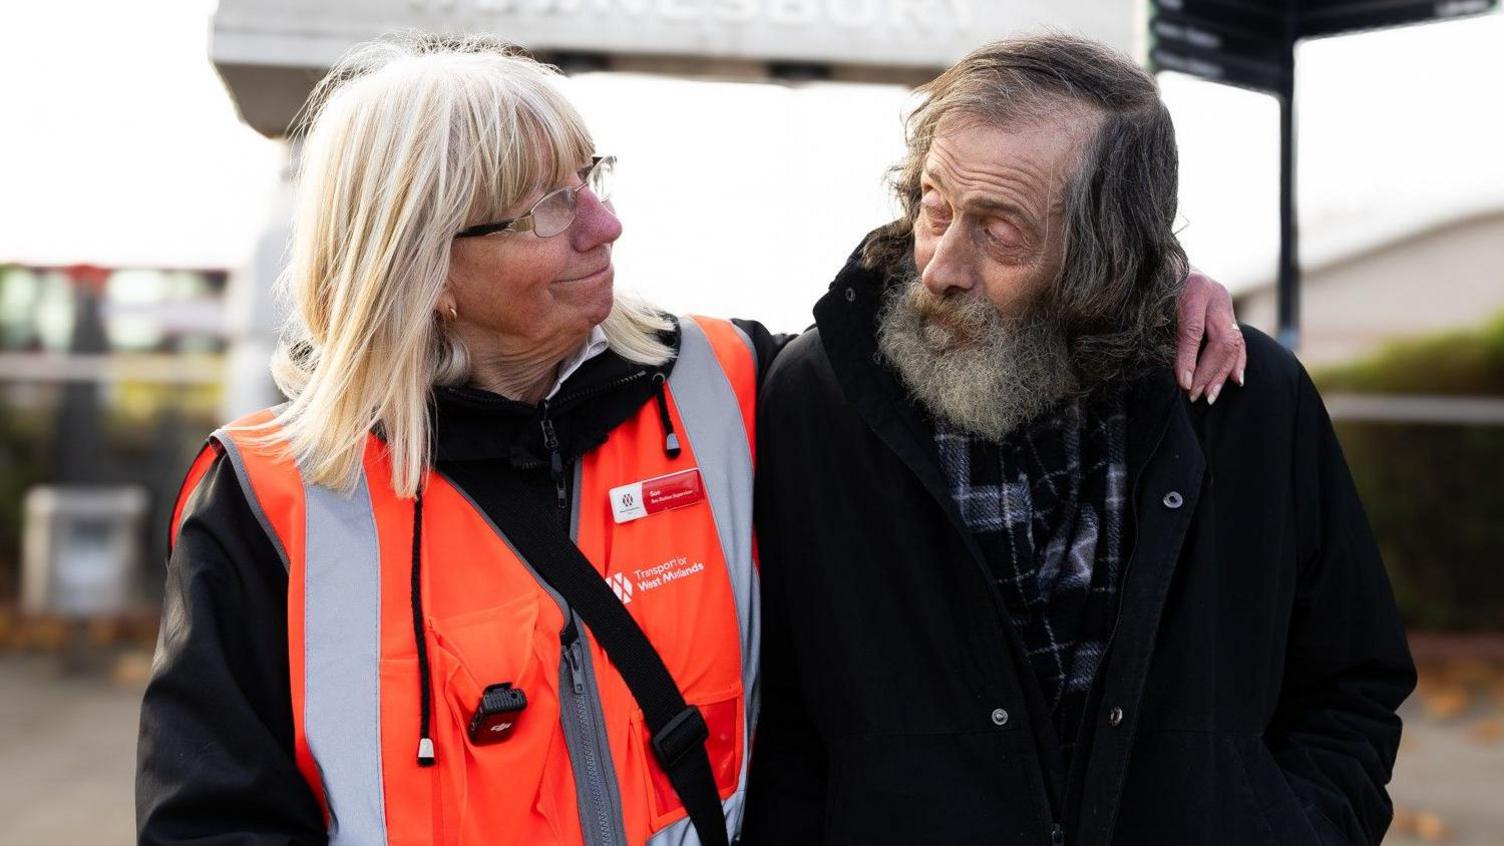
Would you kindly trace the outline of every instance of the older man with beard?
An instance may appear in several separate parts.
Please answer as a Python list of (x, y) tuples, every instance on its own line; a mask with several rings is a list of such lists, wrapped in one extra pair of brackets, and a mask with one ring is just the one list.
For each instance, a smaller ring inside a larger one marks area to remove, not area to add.
[(1186, 261), (1174, 234), (1178, 167), (1172, 124), (1151, 77), (1116, 53), (1078, 38), (1051, 36), (991, 43), (928, 85), (909, 126), (909, 156), (895, 180), (907, 214), (867, 238), (816, 308), (817, 328), (792, 343), (765, 377), (759, 451), (759, 516), (765, 600), (763, 715), (754, 755), (745, 843), (1378, 843), (1392, 815), (1386, 785), (1401, 732), (1395, 709), (1414, 686), (1413, 668), (1382, 564), (1321, 400), (1297, 360), (1261, 334), (1248, 329), (1247, 388), (1194, 405), (1178, 394), (1172, 364), (1175, 303)]

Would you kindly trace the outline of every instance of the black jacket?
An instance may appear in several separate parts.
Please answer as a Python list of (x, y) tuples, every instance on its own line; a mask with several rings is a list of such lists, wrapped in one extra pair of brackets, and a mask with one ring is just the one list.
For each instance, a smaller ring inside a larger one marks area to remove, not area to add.
[(1088, 701), (1073, 772), (1065, 772), (1037, 683), (976, 545), (964, 527), (937, 462), (930, 424), (876, 354), (875, 319), (884, 282), (850, 264), (816, 307), (817, 328), (788, 346), (764, 381), (759, 439), (758, 512), (764, 595), (763, 712), (754, 754), (744, 844), (880, 843), (1378, 843), (1392, 815), (1386, 789), (1401, 730), (1395, 709), (1414, 686), (1413, 666), (1379, 555), (1322, 403), (1298, 361), (1266, 337), (1248, 328), (1247, 388), (1226, 391), (1214, 407), (1188, 405), (1167, 368), (1131, 384), (1128, 395), (1132, 549), (1110, 646)]
[[(322, 844), (327, 841), (321, 811), (294, 761), (286, 611), (288, 576), (277, 553), (249, 507), (227, 459), (219, 456), (190, 498), (167, 569), (166, 596), (156, 660), (141, 710), (136, 796), (139, 842), (146, 844), (267, 844)], [(434, 396), (434, 454), (438, 469), (468, 493), (498, 527), (513, 522), (493, 483), (501, 474), (520, 474), (541, 503), (555, 504), (556, 492), (539, 422), (546, 412), (554, 426), (566, 465), (565, 484), (574, 478), (566, 469), (653, 398), (652, 374), (608, 351), (582, 365), (544, 409), (473, 389), (438, 389)], [(772, 336), (756, 322), (735, 321), (754, 341), (762, 374), (785, 338)], [(663, 339), (677, 348), (677, 333)]]

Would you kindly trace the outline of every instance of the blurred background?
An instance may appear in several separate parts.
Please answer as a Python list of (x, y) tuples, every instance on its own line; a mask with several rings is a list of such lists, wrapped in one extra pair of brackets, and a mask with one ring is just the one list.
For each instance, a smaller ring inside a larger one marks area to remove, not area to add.
[[(216, 423), (278, 401), (265, 369), (282, 312), (270, 289), (285, 250), (294, 148), (285, 126), (324, 66), (352, 43), (399, 27), (498, 33), (567, 71), (566, 87), (605, 151), (619, 155), (617, 281), (672, 310), (761, 319), (777, 332), (804, 329), (813, 303), (863, 233), (894, 216), (883, 178), (902, 150), (901, 119), (913, 87), (988, 38), (1054, 27), (1093, 36), (1167, 70), (1159, 75), (1181, 144), (1181, 236), (1193, 261), (1233, 291), (1241, 319), (1274, 335), (1279, 329), (1281, 103), (1237, 39), (1243, 20), (1203, 38), (1182, 19), (1204, 3), (1164, 0), (181, 0), (138, 3), (58, 0), (0, 5), (0, 269), (0, 844), (130, 843), (136, 712), (156, 633), (168, 516), (188, 462)], [(1323, 389), (1386, 559), (1422, 671), (1391, 791), (1398, 809), (1389, 842), (1504, 843), (1504, 394), (1504, 23), (1494, 0), (1312, 0), (1331, 30), (1409, 23), (1302, 40), (1293, 47), (1294, 193), (1299, 219), (1299, 332), (1285, 332)]]

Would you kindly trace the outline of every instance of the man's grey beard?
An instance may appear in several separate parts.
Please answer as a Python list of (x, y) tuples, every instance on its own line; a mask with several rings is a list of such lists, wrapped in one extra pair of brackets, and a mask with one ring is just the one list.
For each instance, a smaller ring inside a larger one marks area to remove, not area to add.
[(897, 371), (906, 388), (944, 424), (997, 442), (1078, 390), (1080, 383), (1073, 367), (1068, 344), (1057, 323), (1037, 304), (1017, 316), (1004, 316), (984, 297), (961, 293), (939, 298), (922, 285), (916, 272), (911, 271), (890, 288), (879, 319), (878, 340), (881, 353)]

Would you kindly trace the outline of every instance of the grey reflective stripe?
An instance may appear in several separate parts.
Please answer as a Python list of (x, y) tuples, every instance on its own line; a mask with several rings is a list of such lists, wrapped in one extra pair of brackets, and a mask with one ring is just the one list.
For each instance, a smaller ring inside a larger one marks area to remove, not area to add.
[[(728, 815), (734, 799), (737, 811), (736, 825), (740, 825), (740, 793), (745, 790), (752, 733), (757, 717), (760, 641), (759, 587), (752, 561), (753, 535), (753, 470), (750, 442), (737, 397), (704, 332), (693, 319), (681, 318), (681, 350), (670, 376), (669, 385), (706, 488), (736, 602), (741, 646), (741, 659), (744, 705), (743, 757), (737, 794), (727, 801)], [(658, 834), (667, 835), (672, 826)], [(669, 840), (674, 843), (695, 841)]]
[(289, 558), (277, 533), (273, 530), (267, 517), (252, 488), (243, 458), (237, 446), (225, 429), (218, 429), (209, 437), (221, 444), (234, 470), (244, 496), (255, 517), (281, 559), (285, 572), (289, 569)]
[[(328, 835), (333, 846), (385, 843), (387, 839), (381, 764), (379, 658), (380, 636), (379, 543), (363, 468), (351, 493), (305, 484), (304, 635), (304, 735), (319, 769), (330, 816)], [(224, 430), (211, 435), (224, 446), (250, 506), (287, 566), (290, 560), (253, 490), (241, 453)]]
[[(647, 846), (700, 846), (701, 841), (690, 819), (686, 817), (653, 834), (647, 842)], [(734, 843), (743, 819), (745, 793), (744, 789), (740, 789), (723, 802), (729, 839)]]
[(307, 742), (320, 770), (330, 815), (330, 844), (378, 844), (386, 842), (380, 730), (380, 548), (363, 468), (353, 491), (347, 494), (320, 486), (305, 485), (306, 522), (304, 620), (304, 722)]

